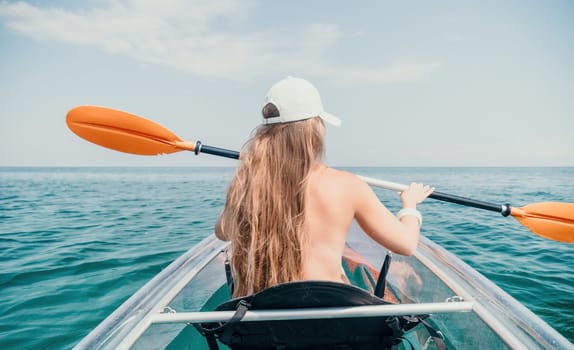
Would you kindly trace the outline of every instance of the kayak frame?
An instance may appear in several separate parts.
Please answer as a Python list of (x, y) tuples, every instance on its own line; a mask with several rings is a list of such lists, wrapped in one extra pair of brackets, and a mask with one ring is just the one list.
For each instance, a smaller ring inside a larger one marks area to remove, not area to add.
[[(321, 318), (352, 317), (454, 313), (462, 312), (475, 314), (510, 348), (574, 349), (573, 344), (533, 313), (485, 277), (457, 257), (421, 235), (419, 246), (414, 258), (428, 269), (450, 289), (454, 292), (453, 297), (443, 302), (404, 303), (400, 304), (311, 309), (248, 311), (244, 318), (246, 322), (252, 321)], [(210, 235), (194, 246), (163, 270), (126, 301), (73, 348), (76, 349), (130, 349), (151, 325), (171, 323), (196, 323), (228, 320), (235, 313), (231, 311), (219, 311), (178, 312), (166, 307), (193, 278), (228, 246), (228, 242), (223, 242)], [(349, 245), (354, 248), (365, 244), (365, 234), (352, 229), (349, 235)], [(367, 261), (376, 266), (385, 249), (380, 246), (378, 250), (369, 249), (369, 254), (364, 255)]]
[(184, 286), (219, 254), (228, 244), (211, 235), (192, 247), (149, 281), (139, 290), (129, 298), (76, 345), (73, 349), (129, 349), (151, 324), (151, 317), (164, 311), (164, 307), (175, 297)]

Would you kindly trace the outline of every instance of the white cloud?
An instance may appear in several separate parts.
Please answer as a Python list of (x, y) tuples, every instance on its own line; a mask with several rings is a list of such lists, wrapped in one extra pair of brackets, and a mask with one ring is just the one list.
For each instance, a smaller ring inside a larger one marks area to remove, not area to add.
[(299, 28), (270, 28), (264, 31), (245, 31), (242, 26), (250, 17), (254, 3), (250, 1), (218, 0), (167, 0), (163, 1), (145, 0), (110, 0), (103, 2), (104, 7), (72, 11), (59, 8), (40, 8), (24, 2), (0, 2), (0, 16), (11, 29), (40, 40), (49, 40), (95, 47), (112, 54), (126, 55), (139, 62), (159, 64), (205, 76), (232, 79), (248, 79), (264, 74), (292, 73), (328, 77), (336, 76), (338, 81), (349, 83), (376, 84), (418, 79), (434, 71), (439, 65), (434, 63), (410, 61), (396, 63), (390, 66), (373, 68), (340, 66), (329, 59), (328, 51), (336, 48), (343, 35), (335, 24), (314, 24)]

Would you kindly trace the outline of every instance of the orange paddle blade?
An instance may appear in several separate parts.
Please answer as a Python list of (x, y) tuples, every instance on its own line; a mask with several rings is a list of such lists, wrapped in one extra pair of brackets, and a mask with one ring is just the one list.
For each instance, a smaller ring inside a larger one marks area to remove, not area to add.
[(74, 133), (88, 141), (111, 149), (127, 153), (142, 155), (153, 155), (174, 153), (183, 150), (194, 150), (195, 145), (189, 142), (185, 142), (172, 132), (164, 127), (147, 119), (124, 112), (108, 108), (93, 106), (81, 106), (68, 111), (66, 122), (68, 126)]
[(521, 223), (532, 231), (543, 237), (562, 242), (574, 243), (574, 203), (547, 202), (535, 203), (527, 205), (521, 208), (511, 208), (511, 215)]

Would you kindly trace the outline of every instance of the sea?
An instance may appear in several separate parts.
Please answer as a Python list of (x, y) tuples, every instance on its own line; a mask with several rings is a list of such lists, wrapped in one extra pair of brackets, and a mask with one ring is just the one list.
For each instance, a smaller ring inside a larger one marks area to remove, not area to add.
[[(38, 168), (0, 167), (0, 349), (70, 349), (125, 300), (185, 251), (213, 232), (213, 225), (224, 203), (226, 190), (233, 175), (234, 168), (177, 167), (173, 168)], [(424, 218), (422, 234), (456, 255), (502, 288), (570, 340), (574, 342), (574, 245), (541, 238), (511, 217), (503, 217), (497, 213), (428, 199), (418, 207)], [(438, 191), (494, 203), (509, 203), (517, 207), (538, 202), (574, 202), (574, 168), (471, 168), (366, 168), (341, 168), (374, 178), (406, 184), (414, 181), (430, 184)], [(398, 193), (376, 188), (376, 193), (384, 204), (395, 213), (401, 208)]]

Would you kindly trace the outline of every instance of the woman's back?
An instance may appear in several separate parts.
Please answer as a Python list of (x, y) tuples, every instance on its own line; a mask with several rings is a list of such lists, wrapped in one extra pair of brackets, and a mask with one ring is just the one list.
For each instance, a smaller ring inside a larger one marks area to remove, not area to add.
[(345, 245), (346, 237), (354, 216), (353, 204), (349, 202), (350, 183), (348, 178), (350, 174), (320, 165), (317, 165), (310, 175), (307, 185), (305, 215), (306, 219), (305, 226), (306, 236), (308, 240), (303, 252), (303, 279), (318, 280), (345, 281), (341, 273), (341, 259)]

